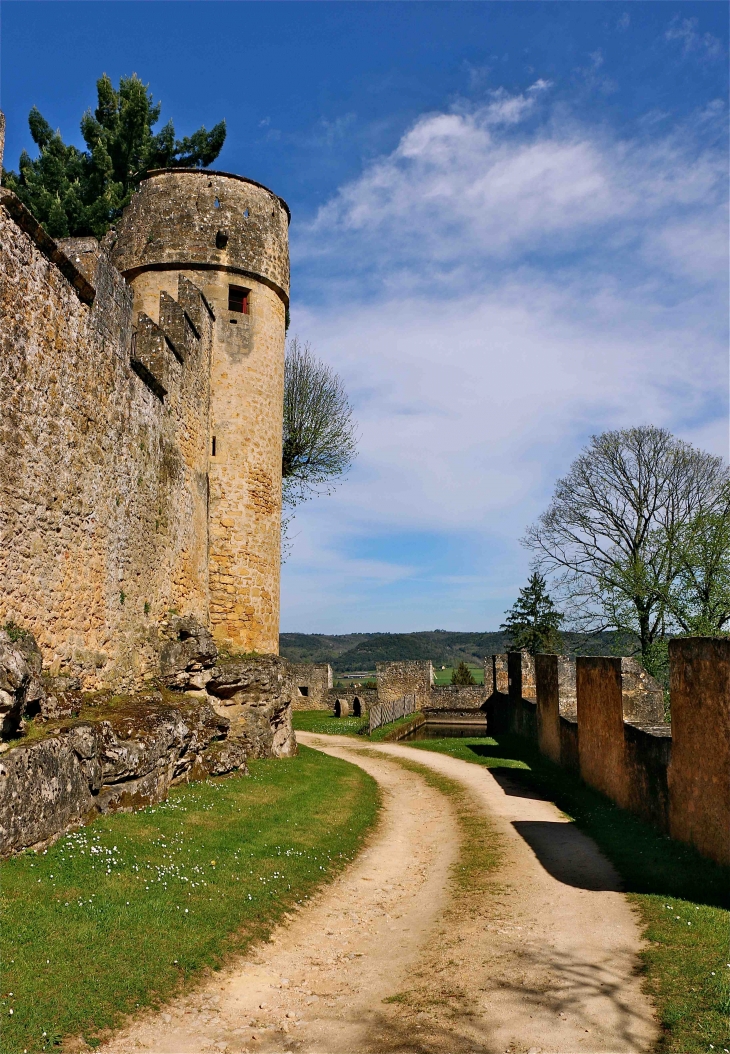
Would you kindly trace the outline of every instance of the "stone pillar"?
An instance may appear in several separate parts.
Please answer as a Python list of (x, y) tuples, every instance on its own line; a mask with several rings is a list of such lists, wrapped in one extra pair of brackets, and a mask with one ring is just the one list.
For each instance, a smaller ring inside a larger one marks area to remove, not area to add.
[(670, 836), (695, 845), (703, 854), (723, 864), (730, 865), (730, 639), (682, 638), (671, 641), (669, 647), (671, 688), (672, 754), (668, 773)]
[(492, 655), (494, 678), (494, 691), (498, 693), (507, 695), (509, 691), (508, 657), (506, 653)]
[(576, 665), (577, 709), (580, 773), (585, 782), (608, 796), (618, 804), (625, 807), (628, 803), (626, 787), (621, 662), (621, 657), (577, 657)]
[(538, 745), (541, 752), (556, 764), (560, 764), (560, 710), (559, 699), (560, 693), (558, 668), (559, 656), (551, 654), (540, 654), (535, 657), (535, 677), (536, 681)]

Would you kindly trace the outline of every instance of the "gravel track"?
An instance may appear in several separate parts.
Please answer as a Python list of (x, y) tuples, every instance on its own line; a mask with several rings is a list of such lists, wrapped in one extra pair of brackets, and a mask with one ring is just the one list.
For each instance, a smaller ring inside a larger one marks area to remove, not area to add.
[[(380, 783), (384, 810), (378, 828), (353, 864), (272, 934), (272, 938), (160, 1012), (141, 1016), (101, 1049), (108, 1054), (190, 1054), (300, 1051), (304, 1054), (379, 1054), (392, 1051), (416, 1054), (576, 1054), (630, 1054), (650, 1051), (659, 1035), (650, 1003), (642, 991), (637, 966), (641, 940), (636, 918), (621, 890), (619, 876), (595, 845), (548, 802), (533, 796), (505, 776), (451, 757), (398, 744), (369, 745), (350, 738), (297, 733), (300, 742), (361, 766)], [(459, 897), (453, 875), (459, 859), (460, 829), (452, 799), (397, 762), (405, 757), (458, 783), (501, 850), (501, 861), (482, 897)]]

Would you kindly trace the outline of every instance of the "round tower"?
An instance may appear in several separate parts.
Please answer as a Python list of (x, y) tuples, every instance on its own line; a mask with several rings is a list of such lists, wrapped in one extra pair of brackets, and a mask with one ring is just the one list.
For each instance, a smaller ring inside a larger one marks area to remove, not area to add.
[(232, 174), (194, 169), (175, 169), (150, 172), (120, 219), (113, 260), (134, 290), (135, 308), (158, 322), (161, 291), (178, 296), (178, 278), (183, 274), (202, 291), (214, 313), (211, 372), (209, 463), (209, 581), (211, 628), (218, 641), (236, 650), (278, 653), (279, 613), (282, 421), (285, 327), (289, 288), (288, 226), (290, 215), (286, 203), (262, 185)]

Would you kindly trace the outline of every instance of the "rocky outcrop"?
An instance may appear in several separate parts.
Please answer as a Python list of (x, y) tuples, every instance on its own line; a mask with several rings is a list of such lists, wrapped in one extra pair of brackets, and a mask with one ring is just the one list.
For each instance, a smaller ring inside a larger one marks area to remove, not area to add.
[(229, 740), (230, 722), (205, 703), (156, 694), (146, 697), (131, 697), (114, 703), (113, 708), (95, 718), (69, 721), (38, 742), (17, 745), (0, 756), (0, 852), (4, 855), (26, 848), (44, 846), (72, 827), (85, 822), (100, 812), (129, 811), (163, 800), (173, 783), (246, 769), (246, 745), (240, 740)]
[(162, 635), (165, 642), (161, 650), (160, 666), (162, 682), (168, 687), (178, 690), (203, 689), (210, 677), (210, 670), (214, 665), (218, 656), (218, 650), (210, 632), (190, 616), (174, 616), (162, 627)]
[(288, 757), (296, 754), (296, 740), (292, 729), (291, 700), (292, 683), (289, 663), (278, 655), (231, 658), (220, 662), (213, 668), (207, 681), (206, 690), (215, 709), (231, 721), (231, 737), (245, 741), (250, 757)]
[[(96, 813), (141, 808), (165, 798), (171, 785), (181, 780), (203, 778), (246, 769), (246, 758), (287, 757), (297, 753), (291, 718), (291, 679), (289, 663), (277, 656), (251, 656), (220, 660), (212, 635), (193, 618), (173, 615), (160, 627), (160, 690), (120, 697), (106, 690), (96, 693), (82, 692), (78, 678), (43, 674), (41, 655), (33, 637), (13, 625), (0, 632), (0, 741), (0, 810), (0, 855), (46, 844), (74, 825), (83, 824)], [(38, 725), (46, 723), (47, 734), (38, 740)], [(24, 733), (33, 729), (35, 740), (23, 742)]]
[(45, 694), (42, 678), (42, 659), (40, 651), (32, 635), (9, 623), (0, 633), (0, 739), (12, 736), (23, 730), (24, 717), (32, 717), (41, 712)]
[(0, 630), (0, 737), (5, 738), (17, 732), (21, 726), (26, 696), (31, 677), (28, 665), (23, 655), (7, 632)]

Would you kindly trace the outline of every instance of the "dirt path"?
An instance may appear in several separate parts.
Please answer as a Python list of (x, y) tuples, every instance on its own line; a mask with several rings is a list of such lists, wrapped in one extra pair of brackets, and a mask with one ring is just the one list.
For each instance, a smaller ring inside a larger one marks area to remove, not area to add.
[[(384, 794), (383, 820), (374, 838), (349, 869), (262, 945), (162, 1013), (142, 1017), (102, 1049), (108, 1054), (154, 1051), (158, 1054), (185, 1054), (300, 1051), (304, 1054), (365, 1054), (392, 1051), (416, 1054), (551, 1054), (644, 1052), (650, 1050), (658, 1030), (636, 974), (639, 929), (612, 867), (599, 852), (551, 803), (532, 797), (485, 769), (450, 757), (394, 744), (375, 747), (342, 737), (297, 734), (302, 742), (357, 763), (377, 779)], [(452, 870), (459, 853), (459, 828), (453, 802), (418, 775), (384, 758), (384, 754), (416, 761), (461, 784), (500, 842), (503, 859), (485, 894), (477, 900), (455, 894)]]

